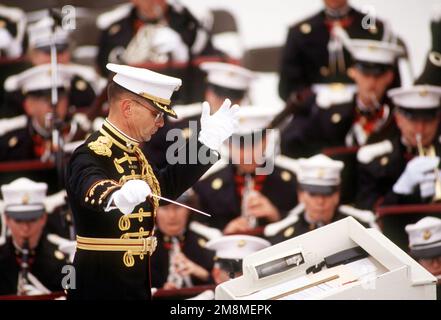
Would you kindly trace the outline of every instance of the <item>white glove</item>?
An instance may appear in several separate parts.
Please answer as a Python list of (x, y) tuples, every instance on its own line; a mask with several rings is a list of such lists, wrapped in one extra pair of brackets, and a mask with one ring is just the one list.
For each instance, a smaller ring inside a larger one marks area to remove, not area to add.
[(108, 211), (114, 209), (111, 207), (112, 201), (116, 207), (125, 215), (132, 213), (134, 208), (139, 204), (146, 201), (146, 197), (152, 194), (151, 188), (149, 186), (145, 181), (141, 180), (129, 180), (118, 190), (114, 192), (109, 200), (105, 211)]
[(201, 129), (198, 140), (211, 149), (219, 152), (223, 142), (231, 136), (238, 128), (239, 123), (237, 113), (239, 110), (239, 105), (233, 105), (230, 109), (231, 101), (226, 98), (222, 105), (218, 111), (212, 115), (210, 115), (210, 107), (209, 103), (205, 101), (202, 105), (201, 125)]
[(434, 185), (435, 175), (434, 170), (438, 167), (440, 159), (437, 157), (430, 157), (420, 156), (411, 160), (407, 165), (404, 171), (398, 180), (393, 187), (393, 191), (398, 194), (403, 194), (408, 195), (412, 193), (414, 189), (418, 184), (422, 185), (421, 192), (421, 196), (426, 197), (434, 194)]
[(173, 61), (180, 62), (187, 62), (189, 59), (189, 54), (188, 49), (186, 45), (178, 33), (172, 29), (168, 27), (157, 28), (152, 41), (152, 47), (155, 51), (160, 54), (165, 54), (170, 53), (172, 57)]

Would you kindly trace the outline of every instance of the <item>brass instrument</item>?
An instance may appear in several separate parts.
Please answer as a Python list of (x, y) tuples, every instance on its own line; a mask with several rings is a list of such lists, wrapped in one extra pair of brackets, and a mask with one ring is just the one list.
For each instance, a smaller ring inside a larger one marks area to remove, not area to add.
[(180, 245), (178, 240), (176, 237), (172, 237), (172, 247), (169, 253), (169, 258), (170, 256), (169, 263), (169, 271), (167, 279), (167, 282), (172, 283), (176, 286), (175, 287), (179, 289), (183, 287), (192, 287), (193, 285), (191, 279), (189, 275), (185, 276), (180, 275), (176, 270), (177, 266), (174, 262), (174, 258), (177, 254), (181, 252)]
[(29, 283), (28, 275), (29, 269), (29, 256), (30, 252), (29, 245), (29, 241), (26, 239), (24, 242), (22, 250), (22, 257), (20, 265), (20, 269), (18, 277), (17, 288), (17, 295), (21, 296), (26, 295), (26, 287)]
[(251, 175), (246, 173), (245, 177), (244, 190), (243, 189), (241, 208), (241, 216), (245, 218), (246, 219), (248, 223), (248, 228), (253, 229), (257, 227), (257, 221), (256, 217), (250, 215), (247, 211), (248, 200), (250, 196), (250, 195), (254, 193), (254, 181)]
[[(416, 134), (416, 139), (419, 156), (433, 157), (437, 157), (435, 149), (433, 145), (425, 149), (422, 144), (422, 139), (421, 134)], [(441, 179), (439, 170), (438, 167), (435, 171), (435, 191), (434, 195), (432, 199), (432, 202), (441, 202)]]

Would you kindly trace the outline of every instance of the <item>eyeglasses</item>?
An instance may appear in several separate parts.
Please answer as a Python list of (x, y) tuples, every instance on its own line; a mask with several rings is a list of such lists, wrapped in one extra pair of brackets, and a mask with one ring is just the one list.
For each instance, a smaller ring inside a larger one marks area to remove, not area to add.
[(141, 103), (136, 100), (132, 99), (132, 101), (133, 101), (145, 108), (149, 110), (155, 117), (154, 122), (157, 123), (163, 118), (164, 114), (164, 112), (155, 112), (145, 105)]

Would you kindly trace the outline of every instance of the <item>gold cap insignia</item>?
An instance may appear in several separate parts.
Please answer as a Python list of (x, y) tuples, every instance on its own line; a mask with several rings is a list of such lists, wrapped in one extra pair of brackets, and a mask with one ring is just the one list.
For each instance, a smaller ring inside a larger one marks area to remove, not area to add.
[(27, 205), (25, 204), (29, 204), (30, 198), (29, 194), (27, 193), (25, 193), (22, 198), (21, 201), (22, 199), (22, 204)]
[(431, 238), (432, 234), (430, 230), (425, 230), (423, 233), (423, 239), (425, 240), (429, 240)]
[(240, 247), (244, 247), (246, 244), (246, 240), (242, 240), (244, 239), (240, 240), (237, 242), (237, 246)]
[(222, 187), (223, 183), (222, 179), (221, 178), (217, 178), (213, 180), (211, 184), (212, 189), (217, 190), (218, 190)]

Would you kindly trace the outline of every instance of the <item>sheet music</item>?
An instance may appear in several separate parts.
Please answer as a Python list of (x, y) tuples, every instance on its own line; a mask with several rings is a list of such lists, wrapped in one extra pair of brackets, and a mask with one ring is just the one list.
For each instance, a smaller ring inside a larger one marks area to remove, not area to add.
[(321, 271), (317, 273), (298, 277), (274, 286), (267, 288), (246, 296), (241, 297), (238, 299), (245, 299), (266, 300), (270, 299), (291, 300), (303, 300), (318, 299), (332, 290), (339, 288), (343, 285), (357, 281), (365, 281), (376, 277), (381, 271), (375, 263), (369, 258), (365, 258), (345, 265), (340, 265), (329, 269), (325, 268)]

